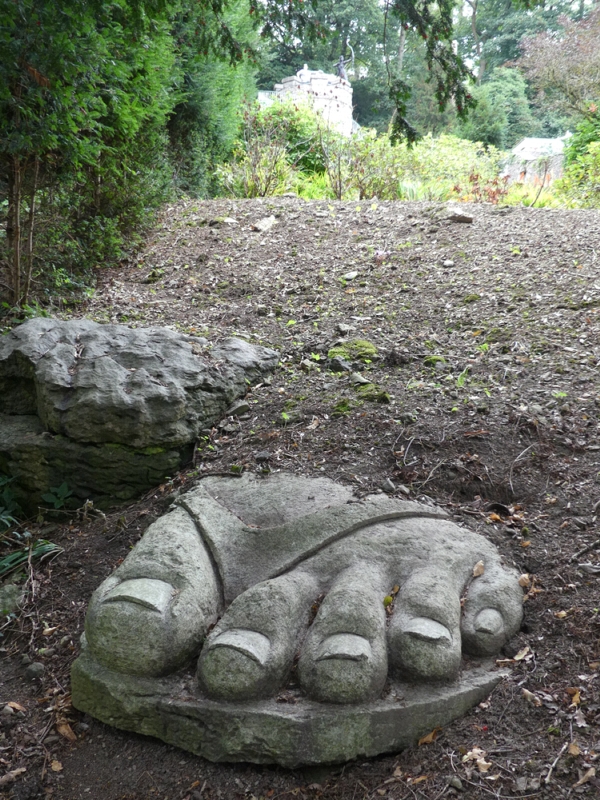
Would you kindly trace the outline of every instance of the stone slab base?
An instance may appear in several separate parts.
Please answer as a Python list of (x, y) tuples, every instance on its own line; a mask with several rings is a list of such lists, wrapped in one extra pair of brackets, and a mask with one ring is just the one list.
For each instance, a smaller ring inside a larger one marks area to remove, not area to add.
[(487, 664), (463, 671), (459, 681), (445, 685), (417, 685), (394, 683), (385, 699), (353, 706), (315, 703), (288, 691), (273, 699), (234, 703), (214, 701), (198, 695), (192, 675), (179, 673), (162, 679), (148, 679), (118, 674), (101, 667), (85, 650), (72, 667), (72, 699), (75, 707), (114, 727), (153, 736), (213, 761), (239, 761), (277, 764), (291, 769), (304, 765), (330, 764), (397, 751), (413, 744), (423, 735), (457, 718), (486, 697), (506, 673)]

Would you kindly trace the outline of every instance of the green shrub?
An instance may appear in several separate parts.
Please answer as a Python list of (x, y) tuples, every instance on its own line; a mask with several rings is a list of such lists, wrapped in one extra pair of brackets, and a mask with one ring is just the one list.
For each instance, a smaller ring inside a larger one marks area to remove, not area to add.
[(393, 147), (387, 134), (379, 134), (373, 129), (363, 129), (348, 139), (326, 127), (321, 117), (308, 106), (289, 103), (276, 103), (265, 109), (255, 104), (244, 109), (242, 131), (232, 161), (218, 171), (224, 193), (239, 197), (255, 197), (281, 194), (291, 190), (306, 198), (368, 199), (391, 200), (399, 199), (444, 201), (454, 197), (460, 200), (497, 202), (504, 190), (497, 179), (502, 152), (494, 148), (446, 134), (434, 139), (430, 134), (410, 148), (405, 142)]
[(600, 207), (600, 141), (592, 141), (587, 146), (584, 152), (568, 164), (563, 178), (555, 183), (555, 188), (559, 196), (564, 198), (572, 205), (583, 207)]
[(563, 178), (555, 183), (554, 187), (558, 197), (566, 201), (571, 205), (583, 207), (600, 207), (600, 110), (596, 104), (591, 104), (586, 118), (578, 124), (575, 132), (566, 146), (565, 155), (566, 168)]

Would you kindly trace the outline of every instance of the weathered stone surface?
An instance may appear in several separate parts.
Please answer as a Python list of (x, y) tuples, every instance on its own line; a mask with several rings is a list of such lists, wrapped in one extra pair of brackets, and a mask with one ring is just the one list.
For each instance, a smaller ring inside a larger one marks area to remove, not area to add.
[[(413, 741), (420, 734), (457, 716), (487, 693), (499, 674), (462, 670), (462, 653), (481, 658), (492, 655), (519, 629), (522, 613), (522, 592), (515, 573), (503, 566), (495, 548), (484, 538), (454, 524), (441, 509), (378, 495), (355, 501), (349, 489), (327, 480), (276, 474), (269, 477), (207, 478), (177, 501), (179, 507), (155, 523), (125, 561), (94, 593), (86, 621), (87, 650), (74, 665), (72, 687), (75, 706), (119, 727), (152, 734), (213, 759), (274, 762), (289, 766), (330, 762), (388, 751)], [(200, 652), (195, 679), (186, 666)], [(282, 709), (277, 697), (293, 703)]]
[(117, 325), (101, 325), (88, 320), (65, 321), (37, 318), (18, 327), (0, 339), (0, 414), (37, 414), (48, 431), (85, 443), (118, 443), (140, 449), (152, 446), (180, 446), (193, 441), (201, 429), (219, 418), (237, 397), (245, 393), (247, 379), (255, 378), (277, 365), (276, 352), (232, 338), (210, 350), (206, 340), (181, 334), (162, 328), (133, 329)]
[(135, 678), (102, 668), (85, 649), (73, 666), (71, 684), (76, 707), (115, 727), (155, 737), (213, 761), (233, 761), (279, 764), (290, 769), (307, 765), (331, 764), (398, 751), (414, 744), (423, 735), (452, 721), (486, 698), (506, 672), (494, 669), (490, 663), (465, 671), (457, 683), (419, 685), (397, 682), (388, 696), (371, 702), (354, 705), (323, 704), (306, 699), (294, 690), (276, 698), (239, 702), (219, 702), (200, 695), (185, 674), (179, 674), (166, 678)]
[(37, 318), (18, 327), (0, 339), (0, 472), (16, 477), (12, 487), (29, 509), (36, 506), (42, 493), (66, 481), (75, 498), (127, 500), (178, 471), (189, 457), (200, 430), (220, 420), (233, 401), (245, 394), (248, 383), (259, 378), (278, 364), (276, 352), (232, 338), (209, 349), (206, 340), (159, 328), (133, 329), (117, 325), (102, 325), (86, 320), (65, 321)]
[(23, 599), (23, 589), (20, 585), (13, 583), (8, 583), (0, 587), (0, 615), (7, 615), (17, 610)]
[(151, 447), (139, 450), (119, 444), (89, 444), (72, 441), (66, 437), (47, 432), (37, 416), (0, 415), (0, 473), (16, 477), (10, 488), (22, 508), (34, 511), (40, 506), (46, 506), (41, 496), (52, 487), (59, 487), (65, 480), (73, 493), (69, 500), (73, 506), (81, 506), (86, 499), (93, 498), (95, 504), (102, 508), (114, 503), (130, 500), (157, 485), (167, 476), (172, 476), (188, 462), (192, 454), (192, 446), (177, 448)]

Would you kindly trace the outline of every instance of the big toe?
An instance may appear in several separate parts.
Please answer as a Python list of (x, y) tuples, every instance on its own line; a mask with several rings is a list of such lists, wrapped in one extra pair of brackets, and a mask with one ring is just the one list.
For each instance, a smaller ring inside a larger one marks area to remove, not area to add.
[(91, 648), (99, 662), (115, 671), (137, 675), (154, 676), (168, 674), (186, 661), (197, 650), (204, 631), (198, 630), (197, 617), (189, 617), (176, 611), (178, 593), (171, 584), (161, 580), (148, 578), (139, 578), (118, 582), (112, 579), (113, 586), (103, 584), (92, 599), (86, 620), (86, 635)]

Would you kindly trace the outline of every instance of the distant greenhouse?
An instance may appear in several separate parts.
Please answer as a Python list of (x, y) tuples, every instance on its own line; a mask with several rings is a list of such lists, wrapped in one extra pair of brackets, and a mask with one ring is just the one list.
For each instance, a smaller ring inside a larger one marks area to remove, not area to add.
[(550, 184), (558, 178), (562, 177), (564, 169), (564, 149), (566, 141), (573, 135), (568, 131), (563, 137), (553, 139), (529, 137), (524, 139), (512, 149), (510, 156), (504, 161), (502, 176), (508, 178), (508, 183), (526, 183), (538, 186)]

